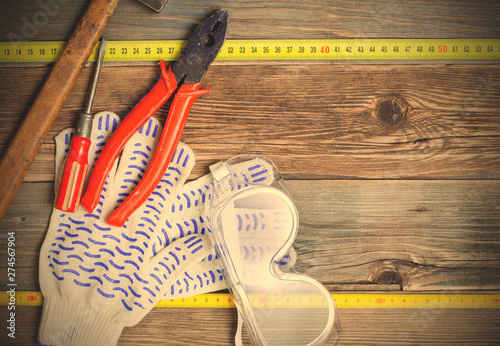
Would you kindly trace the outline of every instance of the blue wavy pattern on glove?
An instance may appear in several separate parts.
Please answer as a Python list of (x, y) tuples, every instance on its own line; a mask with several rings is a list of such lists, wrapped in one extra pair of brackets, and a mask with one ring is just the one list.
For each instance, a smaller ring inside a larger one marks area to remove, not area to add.
[[(146, 242), (141, 242), (141, 234), (136, 238), (131, 238), (122, 233), (119, 237), (109, 233), (112, 229), (104, 229), (94, 224), (94, 231), (87, 228), (82, 229), (79, 222), (66, 215), (61, 215), (69, 223), (61, 223), (58, 232), (62, 235), (56, 238), (57, 242), (53, 243), (48, 258), (52, 260), (48, 265), (53, 269), (52, 273), (58, 281), (69, 280), (81, 287), (97, 286), (97, 293), (106, 298), (114, 298), (117, 294), (121, 299), (123, 306), (129, 311), (134, 307), (127, 303), (126, 298), (130, 296), (141, 298), (144, 294), (152, 304), (152, 298), (156, 298), (160, 293), (163, 280), (167, 280), (188, 258), (185, 249), (194, 254), (204, 248), (200, 238), (193, 236), (182, 240), (182, 248), (174, 245), (158, 262), (158, 266), (153, 267), (153, 272), (141, 277), (140, 267), (144, 260), (144, 251), (148, 246)], [(186, 270), (184, 279), (171, 285), (171, 289), (163, 295), (188, 292), (189, 290), (222, 280), (220, 270), (217, 274), (210, 270), (202, 276), (196, 274), (196, 281)], [(75, 255), (75, 249), (79, 247), (84, 250), (83, 256)], [(76, 267), (74, 262), (78, 263), (79, 270), (71, 269)], [(134, 302), (139, 308), (144, 308), (140, 303)], [(209, 261), (213, 260), (210, 256), (203, 260)], [(127, 274), (132, 270), (133, 275)]]

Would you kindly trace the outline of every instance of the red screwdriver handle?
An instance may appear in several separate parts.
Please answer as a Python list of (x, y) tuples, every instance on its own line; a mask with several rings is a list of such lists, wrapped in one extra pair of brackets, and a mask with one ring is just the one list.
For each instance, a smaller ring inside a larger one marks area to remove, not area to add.
[(81, 201), (86, 210), (90, 213), (94, 210), (98, 203), (104, 183), (116, 160), (126, 143), (135, 132), (140, 129), (149, 118), (154, 115), (157, 111), (170, 97), (177, 88), (177, 82), (170, 66), (167, 71), (164, 61), (160, 61), (161, 77), (157, 83), (141, 100), (124, 119), (117, 128), (104, 147), (94, 167), (85, 193)]
[(88, 154), (91, 142), (89, 138), (74, 136), (72, 140), (71, 146), (63, 168), (59, 189), (56, 195), (57, 197), (55, 204), (55, 207), (60, 210), (70, 212), (75, 212), (79, 209), (80, 199), (88, 167)]
[(143, 204), (159, 184), (171, 161), (181, 137), (190, 109), (197, 98), (202, 95), (210, 92), (210, 89), (200, 89), (202, 84), (187, 84), (180, 87), (173, 101), (158, 145), (149, 167), (143, 177), (133, 191), (110, 216), (106, 222), (111, 225), (121, 227), (130, 215)]

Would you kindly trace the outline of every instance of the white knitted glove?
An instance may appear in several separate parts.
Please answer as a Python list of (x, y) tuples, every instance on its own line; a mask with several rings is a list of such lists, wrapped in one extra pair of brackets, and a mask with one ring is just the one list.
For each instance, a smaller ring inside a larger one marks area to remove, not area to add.
[[(88, 214), (81, 205), (77, 213), (67, 213), (54, 209), (51, 218), (46, 238), (41, 249), (39, 279), (45, 302), (39, 332), (39, 343), (43, 345), (115, 345), (123, 328), (137, 324), (153, 307), (161, 299), (173, 299), (218, 290), (226, 287), (210, 241), (205, 233), (204, 206), (210, 182), (207, 176), (191, 183), (180, 191), (194, 164), (194, 155), (187, 145), (180, 143), (168, 169), (160, 183), (146, 203), (137, 210), (121, 228), (110, 226), (104, 222), (118, 204), (122, 202), (142, 177), (155, 150), (162, 128), (158, 120), (150, 119), (129, 141), (124, 149), (119, 163), (115, 165), (107, 180), (98, 206), (93, 214)], [(105, 142), (120, 121), (114, 113), (104, 112), (96, 115), (92, 134), (89, 161), (90, 171)], [(61, 132), (56, 138), (56, 176), (58, 176), (72, 137), (71, 128)]]
[[(180, 143), (164, 177), (145, 204), (131, 215), (123, 227), (114, 227), (104, 223), (107, 218), (128, 195), (142, 177), (155, 150), (162, 128), (158, 120), (151, 118), (127, 143), (118, 164), (116, 163), (106, 181), (98, 206), (93, 214), (88, 214), (82, 206), (76, 214), (53, 210), (47, 234), (40, 253), (40, 286), (45, 300), (38, 340), (40, 345), (115, 345), (124, 327), (136, 325), (160, 299), (172, 299), (220, 290), (226, 287), (218, 261), (209, 238), (205, 203), (210, 201), (213, 190), (212, 178), (210, 174), (182, 186), (194, 165), (194, 154), (186, 144)], [(103, 146), (120, 121), (119, 117), (109, 111), (95, 115), (89, 154), (89, 173)], [(73, 135), (73, 129), (65, 129), (56, 138), (56, 177), (60, 177), (60, 172)], [(261, 181), (271, 174), (258, 162), (249, 162), (240, 168), (249, 181)], [(253, 222), (245, 218), (247, 211), (236, 211), (245, 225)], [(286, 265), (295, 262), (294, 251), (291, 258), (284, 258), (280, 263)]]

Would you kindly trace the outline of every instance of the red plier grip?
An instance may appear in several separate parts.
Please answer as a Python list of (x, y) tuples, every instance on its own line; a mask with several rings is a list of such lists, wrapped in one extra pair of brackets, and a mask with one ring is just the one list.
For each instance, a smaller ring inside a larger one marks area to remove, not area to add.
[(140, 181), (133, 191), (118, 207), (107, 220), (108, 224), (121, 227), (125, 222), (129, 216), (143, 204), (159, 184), (171, 161), (181, 137), (190, 110), (192, 105), (198, 97), (209, 92), (211, 89), (205, 89), (199, 90), (202, 84), (186, 84), (179, 88), (170, 108), (166, 123), (156, 150), (149, 167)]
[(103, 149), (92, 171), (86, 191), (80, 202), (88, 212), (92, 213), (98, 203), (103, 186), (108, 175), (113, 165), (126, 143), (135, 132), (142, 127), (147, 120), (166, 102), (177, 88), (177, 83), (174, 75), (170, 67), (167, 71), (164, 61), (160, 61), (161, 77), (157, 83), (141, 100), (124, 119), (113, 134), (109, 139)]
[[(149, 196), (160, 181), (171, 160), (179, 141), (191, 107), (194, 102), (200, 95), (210, 92), (210, 89), (199, 90), (202, 84), (187, 84), (180, 87), (172, 103), (162, 135), (155, 153), (148, 169), (140, 182), (129, 196), (115, 211), (107, 220), (108, 225), (123, 226), (126, 220)], [(177, 88), (177, 82), (171, 68), (166, 69), (164, 62), (160, 60), (161, 76), (158, 82), (127, 116), (121, 123), (105, 145), (92, 171), (86, 191), (81, 201), (82, 204), (88, 212), (93, 212), (98, 203), (105, 181), (113, 165), (126, 143), (135, 132), (141, 128), (144, 124), (170, 97)]]

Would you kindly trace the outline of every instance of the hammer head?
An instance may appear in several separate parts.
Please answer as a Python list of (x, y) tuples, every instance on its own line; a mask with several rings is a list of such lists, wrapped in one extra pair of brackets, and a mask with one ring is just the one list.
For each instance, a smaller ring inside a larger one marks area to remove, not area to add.
[(161, 11), (167, 2), (169, 0), (137, 0), (140, 2), (154, 10), (154, 11), (159, 12)]

